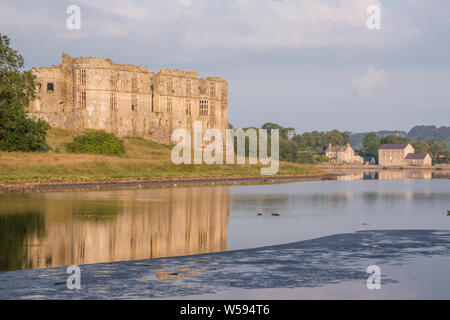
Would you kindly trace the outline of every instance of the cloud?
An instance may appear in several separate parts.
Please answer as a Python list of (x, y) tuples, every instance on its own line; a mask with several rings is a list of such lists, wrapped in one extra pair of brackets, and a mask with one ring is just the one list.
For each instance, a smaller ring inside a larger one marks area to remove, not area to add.
[(368, 64), (366, 73), (364, 75), (354, 78), (352, 82), (356, 95), (361, 99), (365, 101), (374, 99), (381, 91), (387, 88), (388, 80), (387, 74), (384, 70), (380, 68), (378, 69), (374, 66)]
[[(375, 4), (382, 7), (380, 0), (285, 0), (281, 1), (265, 0), (145, 0), (77, 0), (82, 12), (83, 28), (91, 36), (128, 36), (144, 39), (155, 43), (174, 36), (184, 46), (192, 47), (237, 48), (325, 48), (333, 47), (354, 48), (374, 48), (386, 45), (398, 45), (416, 36), (416, 31), (408, 22), (397, 23), (399, 17), (391, 18), (387, 9), (382, 8), (382, 17), (383, 25), (389, 32), (375, 34), (366, 28), (367, 15), (366, 10), (369, 5)], [(57, 9), (47, 1), (41, 1), (48, 10), (45, 21), (62, 21), (67, 17), (61, 3)], [(14, 23), (10, 17), (18, 15), (13, 2), (3, 8), (4, 16), (0, 13), (0, 17), (6, 27)], [(22, 7), (20, 16), (26, 16), (35, 12), (34, 8), (27, 9)], [(39, 28), (39, 24), (35, 23), (29, 29)], [(15, 12), (13, 16), (7, 12)], [(21, 23), (26, 20), (20, 19)]]

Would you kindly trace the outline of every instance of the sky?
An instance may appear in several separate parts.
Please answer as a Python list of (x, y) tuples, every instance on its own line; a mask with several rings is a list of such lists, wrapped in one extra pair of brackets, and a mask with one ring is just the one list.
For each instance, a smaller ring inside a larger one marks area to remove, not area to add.
[[(201, 77), (220, 76), (229, 82), (229, 122), (235, 127), (260, 126), (266, 122), (274, 122), (286, 127), (294, 127), (298, 132), (335, 129), (354, 132), (363, 132), (381, 130), (407, 130), (416, 125), (450, 126), (450, 0), (194, 0), (0, 0), (0, 33), (8, 35), (11, 40), (11, 46), (24, 56), (27, 68), (59, 64), (63, 51), (74, 57), (88, 56), (109, 58), (118, 63), (142, 65), (155, 72), (162, 68), (172, 68), (198, 71)], [(66, 24), (73, 12), (66, 13), (71, 4), (80, 7), (80, 29), (69, 29)], [(367, 20), (371, 21), (372, 11), (367, 12), (368, 7), (374, 5), (380, 7), (380, 29), (368, 29)]]

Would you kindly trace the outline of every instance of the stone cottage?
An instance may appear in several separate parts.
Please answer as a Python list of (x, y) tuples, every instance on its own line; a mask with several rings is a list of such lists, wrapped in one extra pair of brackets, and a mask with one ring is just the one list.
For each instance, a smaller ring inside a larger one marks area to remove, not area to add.
[(429, 154), (419, 153), (411, 153), (406, 156), (405, 160), (405, 164), (415, 166), (431, 166), (432, 164), (432, 160)]
[(329, 158), (331, 163), (340, 163), (359, 164), (363, 164), (363, 158), (354, 151), (349, 143), (345, 146), (334, 146), (330, 143), (325, 151), (325, 155)]

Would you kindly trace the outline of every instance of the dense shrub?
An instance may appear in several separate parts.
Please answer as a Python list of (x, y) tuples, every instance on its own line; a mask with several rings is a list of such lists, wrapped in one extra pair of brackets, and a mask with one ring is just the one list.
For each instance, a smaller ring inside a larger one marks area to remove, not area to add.
[(87, 130), (82, 133), (74, 137), (73, 142), (68, 144), (67, 145), (67, 151), (75, 153), (99, 154), (114, 155), (120, 155), (125, 153), (125, 148), (122, 142), (118, 137), (112, 133), (108, 133), (104, 131), (91, 130)]

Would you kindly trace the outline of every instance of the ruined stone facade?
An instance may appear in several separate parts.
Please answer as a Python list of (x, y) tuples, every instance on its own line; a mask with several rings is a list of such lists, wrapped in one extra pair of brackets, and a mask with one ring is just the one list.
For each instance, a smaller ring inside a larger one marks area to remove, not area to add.
[(36, 98), (28, 108), (29, 114), (48, 121), (51, 126), (74, 130), (90, 128), (114, 133), (120, 137), (131, 136), (147, 137), (156, 142), (167, 144), (171, 144), (171, 134), (175, 129), (184, 128), (193, 131), (193, 121), (202, 121), (203, 129), (211, 128), (220, 129), (224, 135), (228, 124), (227, 114), (228, 106), (228, 83), (219, 77), (198, 78), (198, 72), (167, 69), (162, 69), (157, 73), (149, 72), (146, 67), (117, 64), (108, 59), (96, 58), (73, 58), (63, 53), (61, 65), (31, 69), (37, 78)]

